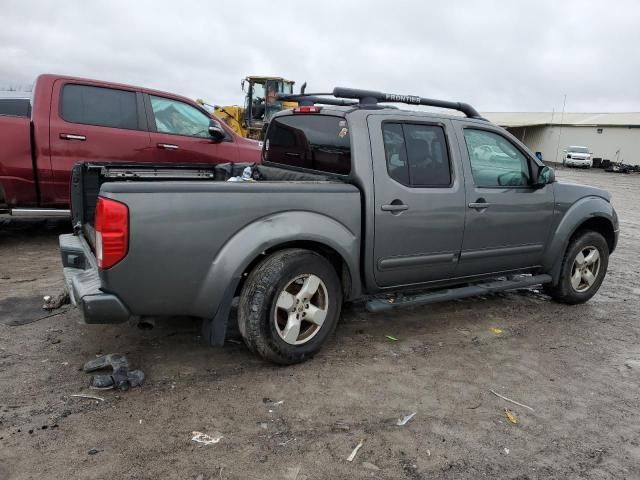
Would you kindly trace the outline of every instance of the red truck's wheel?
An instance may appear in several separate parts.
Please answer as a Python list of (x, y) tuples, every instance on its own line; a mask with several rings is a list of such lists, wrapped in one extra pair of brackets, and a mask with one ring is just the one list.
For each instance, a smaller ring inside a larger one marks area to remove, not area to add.
[(335, 329), (340, 313), (342, 301), (342, 292), (339, 279), (332, 265), (323, 257), (315, 252), (299, 249), (288, 249), (274, 253), (257, 265), (249, 275), (241, 293), (238, 314), (239, 329), (249, 349), (266, 359), (281, 364), (291, 364), (301, 362), (313, 356)]
[(585, 230), (574, 236), (564, 255), (558, 285), (544, 285), (544, 291), (557, 301), (569, 304), (583, 303), (590, 299), (599, 289), (605, 277), (608, 265), (609, 251), (608, 244), (602, 235), (594, 231)]

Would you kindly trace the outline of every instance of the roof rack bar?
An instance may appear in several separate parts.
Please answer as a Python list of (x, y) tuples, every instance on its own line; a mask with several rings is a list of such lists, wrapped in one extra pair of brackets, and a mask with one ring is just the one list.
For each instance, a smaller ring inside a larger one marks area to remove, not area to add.
[(353, 106), (358, 104), (358, 102), (354, 101), (330, 97), (323, 97), (320, 95), (333, 95), (330, 93), (312, 93), (310, 94), (277, 94), (277, 99), (285, 101), (296, 101), (303, 106), (311, 106), (315, 104), (319, 104), (341, 106)]
[(410, 95), (390, 94), (376, 91), (337, 87), (333, 91), (333, 96), (343, 98), (347, 98), (358, 99), (361, 104), (370, 105), (374, 105), (380, 102), (400, 103), (429, 106), (457, 110), (462, 112), (468, 117), (478, 119), (485, 119), (471, 105), (460, 102), (453, 102), (426, 98)]

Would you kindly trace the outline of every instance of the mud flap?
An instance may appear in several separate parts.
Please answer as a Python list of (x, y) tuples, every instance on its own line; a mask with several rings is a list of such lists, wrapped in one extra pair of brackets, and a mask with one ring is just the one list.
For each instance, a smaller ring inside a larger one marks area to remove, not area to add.
[(223, 346), (226, 334), (228, 320), (235, 292), (241, 278), (234, 278), (229, 283), (226, 288), (221, 301), (214, 317), (210, 319), (206, 318), (202, 320), (201, 333), (204, 340), (211, 346)]

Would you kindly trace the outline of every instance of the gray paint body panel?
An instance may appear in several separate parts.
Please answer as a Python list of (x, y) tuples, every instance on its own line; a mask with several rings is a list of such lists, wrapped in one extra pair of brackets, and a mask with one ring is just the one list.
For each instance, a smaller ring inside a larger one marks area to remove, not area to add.
[[(339, 183), (295, 182), (249, 182), (245, 183), (221, 182), (161, 182), (155, 183), (125, 182), (103, 184), (100, 195), (122, 202), (129, 206), (130, 226), (129, 254), (117, 265), (101, 272), (103, 290), (116, 294), (130, 309), (133, 315), (189, 315), (210, 318), (215, 314), (226, 287), (232, 279), (241, 276), (245, 268), (265, 250), (290, 241), (315, 241), (332, 247), (342, 255), (354, 278), (358, 280), (360, 239), (360, 192), (355, 186)], [(355, 281), (354, 289), (360, 289)]]

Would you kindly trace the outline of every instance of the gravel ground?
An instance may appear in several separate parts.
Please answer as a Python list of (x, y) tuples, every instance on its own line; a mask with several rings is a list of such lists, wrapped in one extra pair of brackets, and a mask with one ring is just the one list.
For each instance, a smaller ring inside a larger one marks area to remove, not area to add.
[[(364, 479), (591, 478), (640, 478), (640, 401), (639, 294), (640, 176), (559, 169), (557, 177), (605, 187), (612, 192), (621, 223), (620, 241), (601, 292), (584, 306), (557, 305), (540, 293), (529, 291), (454, 302), (384, 314), (368, 314), (358, 306), (346, 310), (337, 332), (315, 359), (286, 369), (265, 363), (235, 342), (216, 350), (201, 344), (197, 325), (177, 321), (144, 332), (128, 325), (83, 326), (75, 309), (64, 307), (53, 316), (20, 326), (8, 326), (6, 319), (45, 294), (57, 294), (62, 286), (56, 235), (68, 231), (66, 222), (0, 220), (0, 479), (136, 478), (191, 479)], [(88, 389), (88, 377), (78, 369), (96, 354), (122, 352), (148, 375), (145, 386), (125, 392), (96, 392)], [(191, 440), (193, 430), (223, 437), (216, 445), (199, 445)], [(490, 389), (529, 406), (534, 410), (511, 404), (491, 394)], [(103, 396), (103, 403), (69, 396), (80, 392)], [(416, 415), (404, 426), (395, 425), (398, 419), (415, 411)], [(352, 462), (345, 460), (360, 441), (363, 445)], [(507, 419), (505, 407), (517, 417), (517, 425)]]

